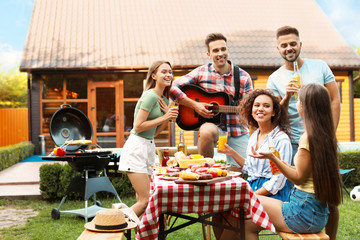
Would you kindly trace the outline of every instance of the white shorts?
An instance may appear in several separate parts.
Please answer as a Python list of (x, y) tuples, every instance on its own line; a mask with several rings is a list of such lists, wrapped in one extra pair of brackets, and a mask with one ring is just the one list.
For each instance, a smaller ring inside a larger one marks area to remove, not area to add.
[(119, 167), (120, 171), (140, 173), (145, 173), (151, 176), (153, 169), (152, 171), (152, 167), (155, 162), (155, 151), (156, 151), (155, 147), (154, 140), (149, 140), (138, 136), (131, 133), (128, 139), (127, 139), (121, 152)]

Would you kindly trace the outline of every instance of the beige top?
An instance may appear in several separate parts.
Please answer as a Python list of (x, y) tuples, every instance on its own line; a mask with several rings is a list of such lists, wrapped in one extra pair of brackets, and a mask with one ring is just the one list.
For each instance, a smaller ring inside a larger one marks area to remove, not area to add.
[[(294, 186), (300, 190), (311, 193), (315, 193), (314, 187), (312, 173), (307, 180), (301, 185), (296, 185)], [(300, 137), (299, 141), (299, 145), (298, 149), (306, 149), (304, 150), (310, 151), (308, 139), (306, 133), (305, 133)], [(302, 160), (298, 158), (298, 152), (297, 152), (294, 158), (294, 163), (296, 167), (298, 161), (300, 161)]]

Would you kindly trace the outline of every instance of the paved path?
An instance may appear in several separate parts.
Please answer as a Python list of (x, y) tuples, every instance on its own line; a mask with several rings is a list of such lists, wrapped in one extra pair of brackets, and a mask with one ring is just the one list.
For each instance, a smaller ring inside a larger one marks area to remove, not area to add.
[(25, 227), (28, 218), (33, 216), (37, 216), (38, 214), (39, 213), (31, 209), (20, 209), (6, 208), (2, 208), (4, 209), (0, 209), (0, 229), (4, 228), (8, 228), (12, 226), (23, 227)]

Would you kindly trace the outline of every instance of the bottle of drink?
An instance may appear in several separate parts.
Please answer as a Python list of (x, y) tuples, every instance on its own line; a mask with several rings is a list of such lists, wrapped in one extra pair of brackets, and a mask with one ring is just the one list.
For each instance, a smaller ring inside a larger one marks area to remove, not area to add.
[(184, 136), (184, 132), (182, 131), (180, 131), (180, 138), (179, 143), (177, 147), (178, 152), (182, 151), (186, 156), (187, 154), (187, 147), (185, 143)]
[[(281, 159), (279, 152), (276, 150), (275, 145), (272, 140), (272, 138), (267, 135), (268, 140), (268, 144), (269, 150), (270, 151), (279, 159)], [(282, 173), (281, 172), (274, 163), (270, 160), (268, 161), (270, 161), (270, 165), (271, 169), (273, 175), (277, 175)]]
[(169, 159), (169, 149), (163, 149), (163, 154), (162, 163), (162, 167), (167, 167), (167, 162)]
[[(302, 76), (300, 74), (298, 66), (297, 61), (294, 61), (293, 64), (294, 72), (293, 79), (296, 79), (297, 80), (296, 83), (300, 88), (303, 83), (302, 80)], [(298, 93), (294, 93), (294, 96), (295, 100), (298, 100)]]

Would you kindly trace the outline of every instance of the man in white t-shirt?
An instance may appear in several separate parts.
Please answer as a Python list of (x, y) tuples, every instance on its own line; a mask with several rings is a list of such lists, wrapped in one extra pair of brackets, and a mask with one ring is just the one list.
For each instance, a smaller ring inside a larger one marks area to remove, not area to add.
[[(283, 57), (285, 64), (270, 75), (267, 84), (267, 89), (273, 90), (275, 95), (279, 97), (282, 105), (287, 109), (291, 127), (293, 153), (293, 157), (297, 151), (299, 138), (303, 134), (304, 130), (303, 121), (296, 109), (297, 100), (295, 100), (294, 93), (298, 92), (300, 87), (296, 84), (296, 80), (292, 78), (294, 74), (293, 63), (296, 61), (298, 65), (300, 73), (302, 77), (303, 85), (309, 83), (318, 82), (324, 85), (329, 92), (331, 99), (331, 104), (335, 129), (338, 125), (340, 116), (340, 98), (338, 88), (333, 74), (327, 64), (323, 60), (306, 59), (302, 59), (300, 55), (302, 44), (299, 37), (299, 32), (295, 27), (285, 26), (277, 29), (277, 48), (281, 56)], [(339, 211), (337, 207), (333, 206), (329, 206), (330, 213), (328, 223), (326, 226), (326, 233), (329, 235), (331, 240), (336, 239), (337, 230), (339, 218)]]

